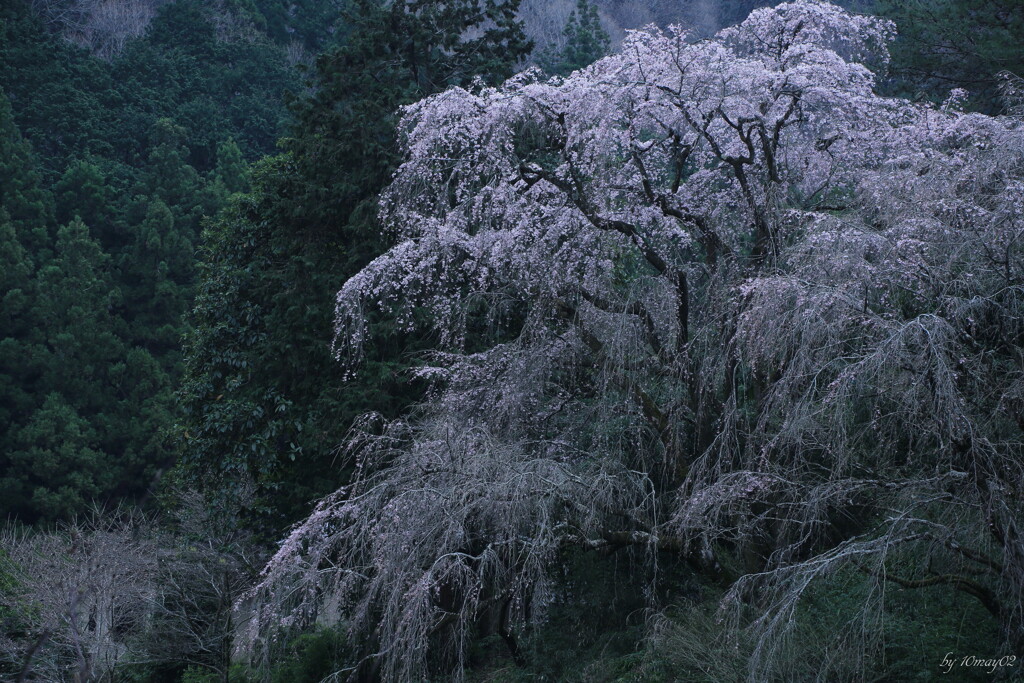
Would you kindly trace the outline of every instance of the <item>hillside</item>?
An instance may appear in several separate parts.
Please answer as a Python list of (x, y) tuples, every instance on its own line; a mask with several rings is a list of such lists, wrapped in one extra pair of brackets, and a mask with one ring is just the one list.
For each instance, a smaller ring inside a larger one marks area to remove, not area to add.
[(1022, 200), (1024, 157), (1024, 19), (1013, 0), (735, 2), (639, 0), (13, 0), (0, 4), (0, 501), (0, 679), (16, 681), (151, 681), (155, 683), (469, 680), (474, 681), (1009, 680), (1018, 675), (1024, 627), (1021, 610), (1024, 434)]

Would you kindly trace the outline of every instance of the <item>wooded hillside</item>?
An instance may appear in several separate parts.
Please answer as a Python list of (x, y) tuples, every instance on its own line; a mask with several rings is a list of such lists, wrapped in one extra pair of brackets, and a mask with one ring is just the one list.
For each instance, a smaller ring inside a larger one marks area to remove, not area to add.
[(595, 681), (1012, 680), (1023, 656), (1024, 266), (1024, 15), (1013, 0), (719, 2), (475, 0), (12, 0), (0, 6), (0, 498), (7, 521), (0, 535), (0, 674), (7, 681)]

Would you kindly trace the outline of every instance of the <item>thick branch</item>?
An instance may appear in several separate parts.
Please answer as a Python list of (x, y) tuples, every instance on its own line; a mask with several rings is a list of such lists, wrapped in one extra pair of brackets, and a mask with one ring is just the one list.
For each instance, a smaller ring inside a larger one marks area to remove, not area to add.
[(1003, 610), (993, 591), (974, 580), (960, 575), (952, 574), (935, 575), (921, 579), (909, 579), (892, 574), (884, 573), (861, 566), (860, 570), (879, 579), (891, 581), (904, 588), (912, 589), (923, 588), (940, 585), (949, 585), (978, 599), (991, 614), (998, 619), (1002, 616)]
[(666, 273), (669, 269), (667, 262), (651, 247), (639, 232), (634, 225), (623, 221), (601, 217), (585, 197), (584, 193), (565, 180), (559, 178), (535, 165), (522, 165), (519, 170), (523, 178), (530, 184), (541, 179), (545, 180), (563, 192), (573, 203), (593, 226), (600, 230), (617, 232), (627, 237), (637, 246), (648, 263), (660, 274)]

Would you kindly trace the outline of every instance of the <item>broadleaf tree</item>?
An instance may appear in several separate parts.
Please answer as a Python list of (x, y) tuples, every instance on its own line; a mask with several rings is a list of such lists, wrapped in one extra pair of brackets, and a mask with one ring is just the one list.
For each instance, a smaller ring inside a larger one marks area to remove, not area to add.
[[(994, 648), (1015, 653), (1024, 638), (1021, 469), (1022, 215), (1024, 142), (1020, 122), (877, 96), (874, 71), (884, 68), (894, 25), (815, 0), (799, 0), (752, 12), (744, 22), (699, 42), (678, 28), (632, 32), (620, 52), (564, 79), (547, 82), (528, 71), (493, 89), (452, 88), (407, 108), (400, 127), (404, 161), (381, 200), (383, 222), (399, 237), (397, 244), (347, 281), (337, 296), (337, 343), (343, 364), (359, 364), (375, 309), (410, 329), (429, 329), (440, 343), (418, 372), (434, 386), (422, 409), (351, 440), (354, 482), (325, 499), (290, 534), (264, 572), (256, 644), (324, 619), (342, 622), (365, 658), (395, 680), (463, 672), (469, 639), (484, 619), (494, 623), (512, 651), (552, 605), (565, 551), (625, 551), (638, 569), (674, 563), (726, 588), (724, 606), (755, 644), (746, 671), (752, 681), (786, 675), (778, 654), (801, 598), (817, 580), (847, 570), (868, 586), (845, 631), (829, 633), (818, 671), (827, 678), (835, 648), (873, 651), (885, 631), (866, 628), (889, 587), (960, 592), (989, 614), (1004, 638)], [(480, 321), (501, 330), (481, 349)]]

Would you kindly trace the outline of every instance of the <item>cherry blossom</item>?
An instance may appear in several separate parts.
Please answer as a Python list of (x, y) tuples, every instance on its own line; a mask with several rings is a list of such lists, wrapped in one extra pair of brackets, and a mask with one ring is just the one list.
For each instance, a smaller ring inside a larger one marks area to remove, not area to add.
[[(563, 549), (646, 548), (636, 562), (687, 561), (694, 571), (732, 582), (729, 604), (764, 599), (767, 616), (753, 625), (761, 642), (750, 676), (762, 677), (803, 591), (813, 578), (848, 565), (881, 582), (886, 558), (899, 553), (920, 568), (917, 576), (888, 578), (908, 588), (931, 576), (979, 599), (1004, 628), (1008, 643), (1022, 643), (1021, 456), (1024, 399), (1022, 267), (1024, 136), (1020, 120), (961, 113), (955, 98), (940, 108), (876, 96), (874, 71), (885, 67), (893, 25), (813, 0), (800, 0), (753, 12), (745, 22), (700, 42), (679, 27), (634, 31), (616, 54), (560, 80), (525, 71), (498, 88), (452, 89), (405, 108), (400, 130), (405, 160), (381, 200), (381, 216), (398, 241), (338, 293), (336, 350), (343, 363), (358, 364), (370, 309), (394, 315), (406, 328), (430, 327), (442, 343), (420, 371), (435, 387), (428, 402), (409, 419), (368, 430), (348, 447), (361, 472), (351, 487), (322, 502), (283, 544), (258, 593), (279, 617), (342, 620), (386, 673), (399, 679), (422, 676), (430, 647), (447, 652), (452, 675), (460, 675), (468, 629), (489, 613), (516, 657), (516, 635), (544, 616)], [(718, 558), (724, 553), (748, 558), (742, 574), (731, 577)]]

